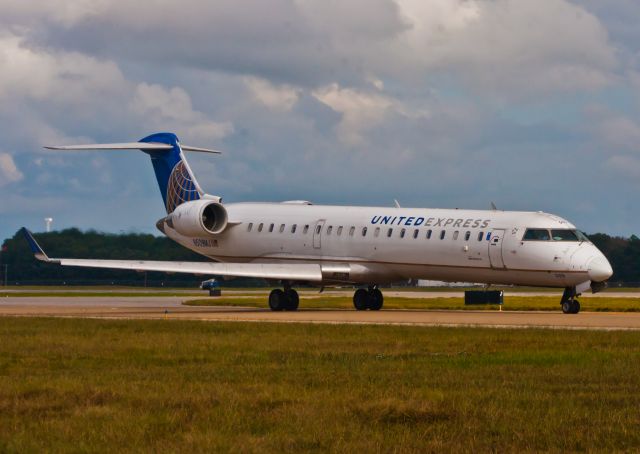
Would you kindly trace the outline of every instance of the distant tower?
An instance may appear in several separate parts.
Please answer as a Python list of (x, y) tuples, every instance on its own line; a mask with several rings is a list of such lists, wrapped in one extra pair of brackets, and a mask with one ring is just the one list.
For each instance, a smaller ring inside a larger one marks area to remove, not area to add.
[(53, 218), (49, 217), (45, 218), (44, 219), (46, 230), (47, 233), (51, 231), (51, 227), (53, 220)]

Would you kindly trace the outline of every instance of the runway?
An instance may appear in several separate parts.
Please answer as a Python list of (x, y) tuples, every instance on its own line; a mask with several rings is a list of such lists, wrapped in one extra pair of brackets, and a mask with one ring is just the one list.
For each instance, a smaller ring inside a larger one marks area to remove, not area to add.
[(512, 328), (592, 329), (603, 330), (640, 330), (640, 313), (584, 312), (574, 315), (565, 315), (559, 312), (474, 311), (414, 310), (392, 310), (372, 311), (305, 309), (294, 312), (273, 312), (267, 309), (235, 307), (204, 307), (182, 306), (183, 296), (163, 297), (128, 297), (110, 296), (106, 297), (8, 297), (0, 299), (0, 316), (41, 316), (122, 319), (152, 319), (262, 322), (389, 325), (422, 326), (446, 326)]

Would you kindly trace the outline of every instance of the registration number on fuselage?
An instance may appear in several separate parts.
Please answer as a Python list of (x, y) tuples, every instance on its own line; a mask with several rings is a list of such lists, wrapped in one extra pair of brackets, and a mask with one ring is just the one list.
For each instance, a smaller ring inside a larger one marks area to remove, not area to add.
[(192, 240), (195, 247), (204, 248), (209, 248), (218, 247), (218, 242), (217, 240), (207, 239), (193, 238)]

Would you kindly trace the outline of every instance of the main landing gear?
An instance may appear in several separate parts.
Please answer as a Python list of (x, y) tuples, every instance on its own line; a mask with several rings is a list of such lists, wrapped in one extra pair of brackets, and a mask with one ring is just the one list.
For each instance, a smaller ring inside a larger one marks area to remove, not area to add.
[(577, 298), (576, 287), (567, 287), (564, 292), (561, 300), (561, 304), (562, 310), (564, 314), (575, 314), (579, 313), (580, 309), (580, 304)]
[(354, 293), (353, 302), (355, 309), (360, 311), (369, 309), (377, 311), (381, 309), (383, 305), (383, 296), (381, 291), (376, 286), (372, 286), (367, 289), (360, 288)]
[(297, 311), (299, 304), (299, 296), (296, 290), (285, 284), (284, 290), (280, 289), (276, 289), (272, 290), (269, 296), (269, 306), (272, 311)]

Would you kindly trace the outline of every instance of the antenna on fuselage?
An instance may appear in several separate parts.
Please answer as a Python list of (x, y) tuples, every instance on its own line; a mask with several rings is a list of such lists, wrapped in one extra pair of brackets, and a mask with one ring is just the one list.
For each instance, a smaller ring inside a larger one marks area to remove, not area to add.
[(491, 201), (491, 208), (493, 211), (497, 211), (498, 209), (493, 201)]
[(401, 208), (401, 206), (397, 199), (394, 199), (394, 204), (396, 208)]

